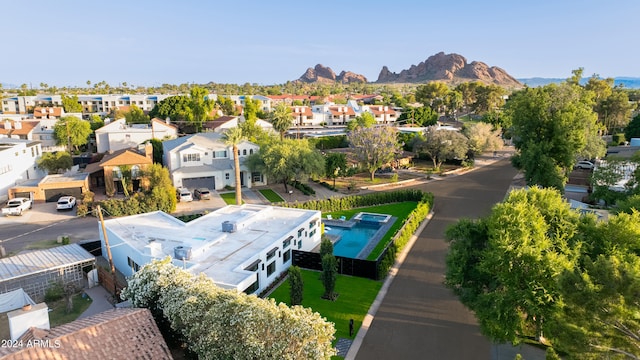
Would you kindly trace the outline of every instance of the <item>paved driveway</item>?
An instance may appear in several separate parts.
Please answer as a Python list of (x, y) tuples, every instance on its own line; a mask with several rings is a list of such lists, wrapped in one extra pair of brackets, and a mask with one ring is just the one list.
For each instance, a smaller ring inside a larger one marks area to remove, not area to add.
[(355, 359), (369, 360), (375, 359), (490, 359), (492, 355), (491, 343), (480, 334), (474, 314), (467, 310), (443, 284), (445, 268), (445, 256), (448, 246), (444, 239), (444, 232), (447, 226), (462, 217), (476, 218), (488, 214), (493, 204), (502, 200), (516, 172), (507, 158), (496, 163), (476, 170), (466, 174), (424, 184), (415, 187), (435, 193), (435, 215), (419, 236), (400, 268), (369, 329)]

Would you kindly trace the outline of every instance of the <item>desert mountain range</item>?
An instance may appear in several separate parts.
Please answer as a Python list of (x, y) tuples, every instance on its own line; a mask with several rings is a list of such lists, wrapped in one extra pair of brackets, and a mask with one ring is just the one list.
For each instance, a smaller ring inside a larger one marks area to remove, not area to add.
[[(496, 66), (491, 67), (482, 62), (476, 61), (468, 63), (466, 58), (458, 54), (447, 54), (441, 52), (431, 56), (417, 65), (413, 65), (408, 69), (402, 70), (398, 73), (392, 72), (385, 65), (380, 72), (376, 83), (425, 83), (431, 81), (441, 81), (453, 84), (471, 81), (479, 81), (489, 84), (494, 84), (506, 87), (522, 87), (521, 83), (502, 69)], [(329, 67), (319, 64), (312, 68), (308, 68), (298, 81), (309, 83), (331, 83), (335, 82), (346, 83), (368, 83), (366, 76), (349, 71), (343, 71), (338, 75)]]

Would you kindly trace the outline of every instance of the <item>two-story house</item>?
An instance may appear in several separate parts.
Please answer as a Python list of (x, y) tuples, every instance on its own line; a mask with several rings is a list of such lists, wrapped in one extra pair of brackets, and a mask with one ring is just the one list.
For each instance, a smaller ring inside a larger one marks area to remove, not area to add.
[[(132, 191), (137, 191), (142, 187), (146, 186), (144, 177), (141, 175), (147, 167), (153, 163), (153, 148), (151, 144), (147, 143), (136, 148), (122, 149), (105, 155), (100, 162), (88, 164), (84, 172), (89, 174), (89, 189), (95, 193), (104, 193), (111, 196), (117, 193), (124, 193), (124, 187), (131, 185)], [(127, 184), (123, 182), (123, 174), (126, 171), (130, 172), (130, 178), (131, 184)]]
[(0, 138), (0, 200), (3, 201), (7, 199), (9, 189), (28, 180), (40, 179), (44, 177), (46, 173), (37, 167), (37, 161), (40, 157), (42, 152), (39, 142), (29, 140), (6, 138)]
[(146, 141), (154, 138), (158, 139), (175, 138), (178, 132), (178, 128), (165, 121), (153, 118), (149, 124), (127, 124), (125, 119), (115, 120), (95, 131), (96, 136), (97, 152), (102, 153), (136, 147), (140, 144)]
[(241, 142), (238, 146), (238, 154), (233, 154), (232, 147), (225, 144), (222, 133), (210, 132), (191, 135), (163, 142), (164, 158), (164, 164), (170, 171), (174, 186), (191, 188), (205, 187), (215, 190), (223, 189), (227, 186), (235, 186), (234, 156), (239, 156), (241, 185), (247, 187), (255, 185), (266, 185), (267, 181), (266, 176), (259, 172), (251, 172), (244, 163), (246, 157), (259, 151), (258, 145), (246, 140)]

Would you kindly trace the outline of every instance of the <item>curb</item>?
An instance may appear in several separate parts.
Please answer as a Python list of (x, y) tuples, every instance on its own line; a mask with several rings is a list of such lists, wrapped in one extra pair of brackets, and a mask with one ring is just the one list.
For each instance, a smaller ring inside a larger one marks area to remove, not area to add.
[(409, 241), (404, 248), (401, 253), (399, 253), (394, 264), (389, 271), (388, 275), (376, 297), (363, 320), (362, 324), (353, 341), (345, 358), (345, 360), (353, 360), (356, 356), (376, 313), (380, 306), (390, 286), (399, 270), (399, 269), (418, 237), (416, 234), (420, 234), (433, 217), (434, 214), (433, 209), (427, 216), (420, 226), (416, 230)]

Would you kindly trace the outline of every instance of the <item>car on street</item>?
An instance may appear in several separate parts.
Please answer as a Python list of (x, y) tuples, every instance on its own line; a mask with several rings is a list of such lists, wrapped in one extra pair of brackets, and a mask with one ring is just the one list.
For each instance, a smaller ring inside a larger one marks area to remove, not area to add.
[(578, 161), (575, 166), (578, 169), (590, 170), (594, 169), (595, 164), (590, 161), (583, 160), (585, 161)]
[(63, 210), (72, 210), (76, 205), (76, 198), (72, 196), (63, 196), (59, 198), (57, 203), (56, 208), (58, 211)]
[(209, 189), (207, 188), (198, 188), (194, 190), (194, 197), (199, 200), (207, 200), (211, 199), (211, 193)]
[(188, 202), (193, 201), (193, 197), (191, 192), (186, 188), (180, 186), (177, 190), (177, 197), (180, 202)]
[(19, 197), (8, 201), (6, 206), (2, 208), (2, 214), (7, 216), (10, 215), (16, 215), (21, 216), (23, 212), (27, 210), (32, 208), (32, 200), (27, 198)]

